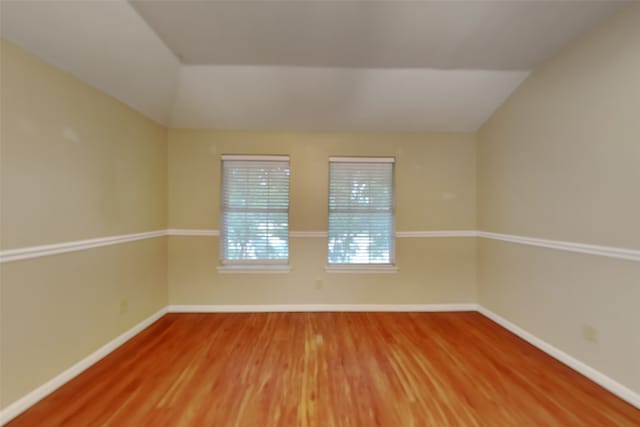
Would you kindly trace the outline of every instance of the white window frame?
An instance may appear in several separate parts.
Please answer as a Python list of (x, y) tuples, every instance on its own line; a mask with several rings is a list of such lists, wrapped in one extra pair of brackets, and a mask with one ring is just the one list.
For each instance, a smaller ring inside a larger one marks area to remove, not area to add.
[[(219, 245), (220, 264), (217, 268), (218, 272), (223, 273), (286, 273), (290, 271), (289, 263), (290, 255), (290, 229), (287, 235), (287, 241), (288, 255), (287, 259), (278, 260), (274, 259), (246, 260), (233, 260), (224, 258), (224, 245), (227, 230), (224, 225), (225, 206), (224, 203), (224, 162), (229, 160), (246, 161), (286, 161), (291, 169), (289, 156), (275, 155), (221, 155), (220, 164), (220, 237)], [(287, 197), (288, 202), (287, 207), (287, 224), (289, 224), (290, 208), (290, 174), (289, 177), (289, 193)]]
[[(395, 190), (395, 167), (396, 159), (393, 157), (359, 157), (333, 156), (329, 158), (329, 171), (331, 163), (366, 163), (370, 164), (375, 163), (392, 163), (392, 168), (391, 185), (392, 193), (391, 206), (392, 222), (390, 234), (390, 263), (351, 263), (345, 264), (329, 263), (329, 249), (327, 240), (327, 265), (324, 270), (329, 273), (346, 273), (350, 274), (357, 273), (369, 274), (376, 273), (395, 273), (399, 270), (396, 264), (396, 231), (395, 233), (396, 221)], [(331, 183), (331, 177), (329, 172), (328, 183), (328, 197), (330, 197)], [(330, 235), (329, 220), (330, 212), (329, 210), (327, 221), (328, 230), (327, 233), (328, 239)]]

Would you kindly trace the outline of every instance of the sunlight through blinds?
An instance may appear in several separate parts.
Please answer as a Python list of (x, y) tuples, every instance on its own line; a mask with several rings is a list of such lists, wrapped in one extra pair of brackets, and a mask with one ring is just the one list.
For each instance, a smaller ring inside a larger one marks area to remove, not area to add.
[(329, 213), (328, 264), (394, 264), (394, 231), (393, 158), (338, 158), (330, 158), (329, 169)]
[(222, 156), (222, 212), (221, 255), (223, 263), (287, 263), (289, 254), (288, 241), (289, 181), (290, 171), (288, 157), (282, 156)]

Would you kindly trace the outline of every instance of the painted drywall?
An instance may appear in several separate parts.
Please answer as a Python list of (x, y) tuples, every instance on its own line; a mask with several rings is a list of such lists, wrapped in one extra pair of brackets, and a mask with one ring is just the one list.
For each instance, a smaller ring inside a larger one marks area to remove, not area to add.
[(398, 239), (396, 245), (398, 274), (342, 274), (325, 272), (327, 238), (290, 238), (290, 259), (291, 271), (286, 274), (219, 274), (216, 269), (218, 262), (218, 239), (213, 237), (195, 237), (171, 236), (169, 240), (169, 298), (171, 304), (184, 305), (197, 305), (326, 304), (386, 304), (475, 303), (475, 238), (414, 238)]
[[(633, 5), (563, 51), (558, 56), (535, 71), (478, 133), (478, 208), (479, 228), (486, 231), (636, 249), (640, 248), (640, 86), (640, 5)], [(640, 393), (640, 310), (636, 307), (640, 297), (640, 264), (632, 261), (615, 260), (500, 242), (481, 240), (479, 247), (479, 303), (634, 390)], [(587, 341), (581, 336), (584, 325), (597, 329), (597, 342)]]
[[(161, 229), (166, 228), (166, 148), (166, 130), (128, 107), (6, 41), (2, 41), (0, 47), (1, 68), (0, 193), (0, 245), (6, 249)], [(66, 254), (0, 264), (0, 407), (4, 407), (56, 375), (166, 305), (166, 237), (162, 237)]]
[[(166, 305), (166, 237), (98, 248), (73, 253), (0, 264), (2, 287), (0, 320), (2, 324), (0, 363), (2, 408), (11, 403), (71, 366)], [(121, 314), (121, 301), (127, 301), (127, 311)]]
[[(395, 175), (397, 230), (475, 230), (475, 138), (473, 134), (385, 133), (311, 133), (191, 130), (170, 129), (169, 137), (169, 227), (177, 229), (219, 229), (220, 154), (285, 154), (290, 156), (291, 173), (290, 190), (290, 230), (295, 231), (322, 231), (327, 229), (328, 157), (339, 155), (396, 156)], [(169, 304), (329, 304), (368, 303), (372, 304), (433, 303), (460, 303), (475, 302), (475, 238), (404, 238), (396, 240), (398, 273), (371, 275), (325, 273), (327, 238), (291, 238), (290, 243), (290, 273), (277, 275), (249, 274), (219, 274), (216, 269), (218, 262), (218, 237), (170, 236), (169, 241)]]
[(162, 229), (166, 227), (166, 130), (110, 97), (34, 57), (9, 42), (2, 42), (2, 152), (0, 227), (2, 249), (6, 249)]

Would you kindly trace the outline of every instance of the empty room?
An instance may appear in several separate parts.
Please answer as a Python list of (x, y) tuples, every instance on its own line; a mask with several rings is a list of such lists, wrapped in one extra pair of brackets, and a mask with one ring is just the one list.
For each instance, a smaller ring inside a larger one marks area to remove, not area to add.
[(640, 2), (609, 0), (338, 0), (0, 0), (0, 426), (423, 427), (640, 426)]

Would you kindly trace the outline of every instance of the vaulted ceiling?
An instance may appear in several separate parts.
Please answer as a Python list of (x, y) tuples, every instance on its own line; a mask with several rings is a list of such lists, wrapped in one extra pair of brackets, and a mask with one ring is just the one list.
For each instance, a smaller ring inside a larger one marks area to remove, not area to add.
[(560, 1), (524, 0), (502, 1), (304, 0), (286, 1), (120, 0), (78, 0), (34, 1), (4, 0), (0, 3), (1, 35), (156, 120), (171, 127), (258, 129), (335, 130), (470, 131), (479, 128), (534, 68), (558, 52), (566, 44), (624, 6), (624, 1)]

